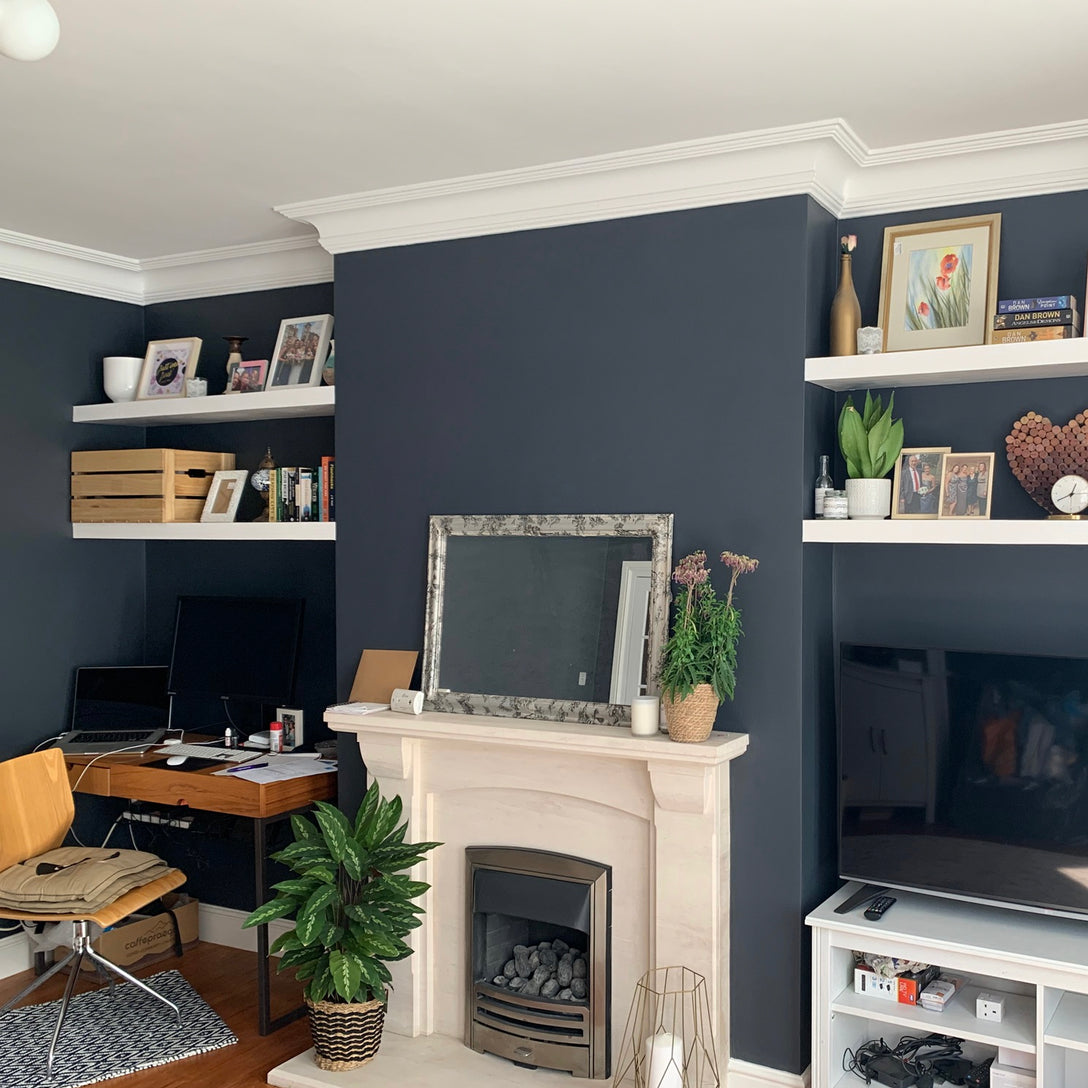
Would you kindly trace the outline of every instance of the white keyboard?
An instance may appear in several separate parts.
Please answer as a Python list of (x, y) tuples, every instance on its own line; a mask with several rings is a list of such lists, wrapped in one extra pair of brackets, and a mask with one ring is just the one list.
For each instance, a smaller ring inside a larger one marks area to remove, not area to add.
[(227, 763), (240, 763), (255, 758), (259, 753), (249, 750), (230, 749), (202, 744), (193, 744), (178, 743), (160, 747), (155, 754), (162, 757), (172, 757), (176, 756), (207, 759), (211, 759)]

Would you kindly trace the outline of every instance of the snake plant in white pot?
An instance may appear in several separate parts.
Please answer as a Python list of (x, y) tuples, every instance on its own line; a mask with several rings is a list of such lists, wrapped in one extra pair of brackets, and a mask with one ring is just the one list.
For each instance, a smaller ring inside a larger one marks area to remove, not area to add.
[(867, 390), (863, 412), (858, 413), (852, 397), (848, 395), (839, 416), (838, 427), (839, 446), (847, 465), (846, 487), (849, 518), (854, 519), (882, 519), (889, 516), (891, 508), (891, 482), (887, 477), (896, 464), (902, 450), (904, 433), (902, 420), (892, 420), (894, 393), (890, 394), (887, 408), (883, 407), (881, 395), (874, 398)]

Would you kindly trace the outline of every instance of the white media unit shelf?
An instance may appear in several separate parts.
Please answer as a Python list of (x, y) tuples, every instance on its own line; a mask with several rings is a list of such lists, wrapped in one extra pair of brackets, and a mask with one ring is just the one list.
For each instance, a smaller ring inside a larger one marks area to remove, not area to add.
[[(843, 1067), (844, 1054), (869, 1040), (883, 1038), (893, 1046), (900, 1036), (938, 1032), (965, 1040), (964, 1053), (977, 1060), (995, 1055), (999, 1046), (1034, 1054), (1038, 1068), (1037, 1088), (1077, 1088), (1088, 1083), (1088, 921), (891, 890), (897, 901), (878, 922), (864, 918), (864, 904), (843, 915), (833, 910), (860, 886), (851, 882), (806, 918), (813, 931), (813, 1021), (812, 1088), (848, 1088), (860, 1081)], [(902, 957), (939, 965), (945, 972), (966, 978), (968, 982), (941, 1013), (853, 992), (854, 950)], [(1006, 999), (1005, 1015), (999, 1023), (976, 1019), (973, 999), (981, 991), (1002, 993)]]

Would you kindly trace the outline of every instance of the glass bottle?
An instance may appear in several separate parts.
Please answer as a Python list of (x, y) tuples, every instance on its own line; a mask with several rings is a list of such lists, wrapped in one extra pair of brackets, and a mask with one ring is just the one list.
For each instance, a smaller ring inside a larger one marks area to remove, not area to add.
[(819, 455), (819, 473), (815, 481), (814, 500), (814, 518), (824, 518), (824, 497), (835, 487), (829, 471), (829, 455)]

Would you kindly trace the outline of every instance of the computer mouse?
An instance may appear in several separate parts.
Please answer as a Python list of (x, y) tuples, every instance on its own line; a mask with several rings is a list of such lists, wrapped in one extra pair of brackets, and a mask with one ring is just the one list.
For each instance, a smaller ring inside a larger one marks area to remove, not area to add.
[(187, 762), (189, 756), (176, 755), (168, 758), (166, 762), (168, 767), (175, 767), (180, 766)]

